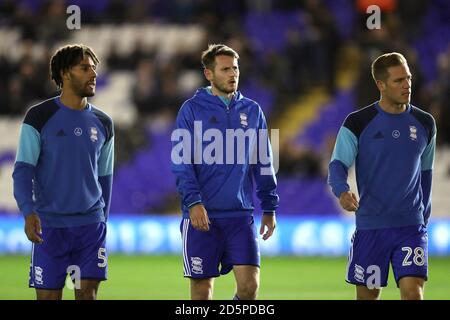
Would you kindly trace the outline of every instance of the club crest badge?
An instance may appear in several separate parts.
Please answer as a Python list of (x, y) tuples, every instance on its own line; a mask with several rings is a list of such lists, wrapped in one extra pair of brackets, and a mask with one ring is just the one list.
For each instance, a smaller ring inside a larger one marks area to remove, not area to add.
[(247, 114), (243, 113), (240, 113), (240, 123), (242, 127), (248, 127), (248, 125), (247, 118), (248, 120)]
[(202, 264), (203, 260), (199, 257), (191, 257), (191, 262), (192, 272), (196, 274), (203, 274), (203, 266)]
[(414, 141), (418, 140), (417, 139), (417, 128), (414, 126), (409, 126), (410, 131), (409, 138)]
[(98, 140), (98, 131), (96, 127), (91, 127), (90, 130), (90, 138), (92, 142), (97, 142)]

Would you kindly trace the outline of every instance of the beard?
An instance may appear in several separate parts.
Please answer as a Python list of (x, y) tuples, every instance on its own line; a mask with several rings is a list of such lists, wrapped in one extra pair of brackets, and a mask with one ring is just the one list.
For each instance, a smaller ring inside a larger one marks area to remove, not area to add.
[(236, 87), (231, 87), (226, 83), (220, 83), (213, 81), (212, 82), (217, 89), (222, 92), (228, 94), (234, 93), (237, 89), (237, 81), (236, 83)]
[(72, 82), (71, 84), (73, 92), (78, 96), (82, 98), (87, 97), (91, 97), (95, 95), (95, 86), (93, 90), (87, 83), (83, 83), (72, 76)]
[(84, 98), (85, 97), (91, 97), (95, 95), (95, 89), (91, 89), (88, 85), (81, 86), (83, 85), (77, 86), (73, 85), (72, 87), (75, 94), (80, 97)]

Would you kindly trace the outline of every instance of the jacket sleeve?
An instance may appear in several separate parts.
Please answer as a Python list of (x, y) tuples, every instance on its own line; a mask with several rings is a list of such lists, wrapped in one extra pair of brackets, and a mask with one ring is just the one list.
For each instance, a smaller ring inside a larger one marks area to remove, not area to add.
[(432, 132), (432, 137), (429, 143), (425, 149), (421, 156), (421, 186), (423, 197), (424, 212), (423, 213), (425, 227), (428, 223), (428, 221), (431, 214), (431, 195), (432, 179), (432, 175), (434, 163), (436, 142), (436, 128), (434, 124), (434, 128)]
[(348, 170), (353, 164), (358, 152), (358, 141), (356, 136), (351, 130), (344, 126), (342, 126), (339, 130), (329, 166), (328, 179), (328, 183), (331, 187), (333, 193), (338, 199), (342, 193), (351, 190), (347, 182), (348, 174)]
[[(19, 141), (13, 173), (13, 192), (19, 209), (22, 214), (26, 216), (34, 212), (34, 208), (35, 204), (33, 198), (33, 180), (35, 172), (35, 168), (38, 162), (41, 148), (41, 140), (40, 133), (36, 128), (29, 124), (24, 122), (21, 127)], [(27, 115), (25, 119), (31, 116)]]
[(252, 165), (252, 171), (256, 186), (256, 194), (260, 201), (263, 214), (268, 215), (274, 215), (279, 205), (279, 197), (276, 191), (277, 183), (274, 165), (278, 168), (278, 135), (275, 140), (276, 146), (276, 163), (274, 163), (274, 155), (272, 151), (272, 146), (270, 141), (265, 117), (260, 107), (258, 105), (259, 113), (257, 139), (256, 138), (257, 144), (255, 149), (254, 147), (252, 153), (256, 163)]
[(111, 135), (108, 141), (106, 141), (101, 150), (100, 156), (98, 162), (98, 179), (102, 189), (102, 195), (105, 205), (104, 209), (105, 221), (107, 221), (109, 215), (111, 200), (113, 179), (114, 159), (114, 128), (112, 123), (111, 125)]
[(171, 136), (172, 145), (171, 160), (171, 169), (176, 178), (177, 189), (181, 197), (183, 205), (188, 208), (189, 208), (198, 203), (202, 203), (202, 199), (200, 189), (194, 167), (194, 159), (195, 155), (193, 153), (195, 140), (194, 123), (194, 116), (188, 101), (180, 109), (176, 119), (176, 127)]

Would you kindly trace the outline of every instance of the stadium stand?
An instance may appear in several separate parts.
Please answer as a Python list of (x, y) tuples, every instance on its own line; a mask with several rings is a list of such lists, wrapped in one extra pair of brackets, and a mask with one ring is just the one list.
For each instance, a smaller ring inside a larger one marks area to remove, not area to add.
[[(178, 201), (174, 180), (169, 168), (171, 146), (170, 139), (174, 116), (182, 101), (191, 96), (196, 87), (206, 84), (201, 74), (199, 55), (207, 43), (217, 41), (229, 43), (241, 54), (241, 77), (240, 90), (247, 96), (259, 102), (269, 119), (269, 126), (280, 129), (280, 169), (278, 179), (281, 202), (280, 215), (338, 215), (343, 214), (326, 185), (326, 166), (336, 133), (346, 114), (375, 100), (377, 92), (368, 73), (368, 62), (384, 50), (403, 51), (411, 63), (416, 76), (412, 102), (432, 113), (438, 122), (439, 135), (433, 196), (434, 213), (448, 216), (450, 181), (450, 149), (449, 106), (443, 102), (449, 100), (450, 48), (450, 4), (446, 0), (416, 1), (416, 10), (409, 9), (405, 1), (395, 1), (383, 14), (384, 30), (368, 30), (361, 26), (367, 15), (358, 9), (359, 1), (253, 1), (222, 3), (202, 1), (132, 1), (126, 7), (119, 1), (73, 1), (83, 12), (83, 30), (68, 31), (65, 25), (65, 1), (0, 1), (0, 177), (0, 211), (17, 214), (12, 192), (11, 177), (20, 122), (26, 108), (35, 102), (54, 95), (55, 91), (47, 75), (47, 61), (53, 50), (63, 43), (80, 42), (92, 46), (102, 60), (96, 95), (91, 101), (106, 111), (116, 122), (117, 155), (111, 213), (178, 213)], [(28, 23), (33, 18), (47, 23)], [(417, 15), (419, 8), (424, 15)]]

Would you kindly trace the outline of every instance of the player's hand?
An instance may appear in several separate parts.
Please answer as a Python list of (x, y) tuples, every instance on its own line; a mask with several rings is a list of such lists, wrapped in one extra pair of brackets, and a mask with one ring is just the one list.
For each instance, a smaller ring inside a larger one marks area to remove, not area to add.
[[(261, 220), (260, 235), (263, 235), (263, 240), (267, 240), (270, 236), (271, 237), (276, 227), (276, 220), (275, 215), (264, 215), (264, 213)], [(267, 227), (267, 230), (264, 234), (264, 232)]]
[(359, 208), (359, 203), (356, 196), (353, 192), (349, 191), (348, 191), (341, 193), (339, 200), (340, 204), (342, 208), (348, 211), (355, 211)]
[(33, 213), (25, 217), (25, 232), (27, 237), (30, 241), (34, 243), (39, 244), (43, 243), (42, 234), (41, 224), (39, 216), (35, 213)]
[(193, 206), (189, 209), (189, 214), (191, 223), (194, 228), (201, 231), (209, 231), (209, 227), (210, 221), (206, 210), (202, 203), (200, 203)]

